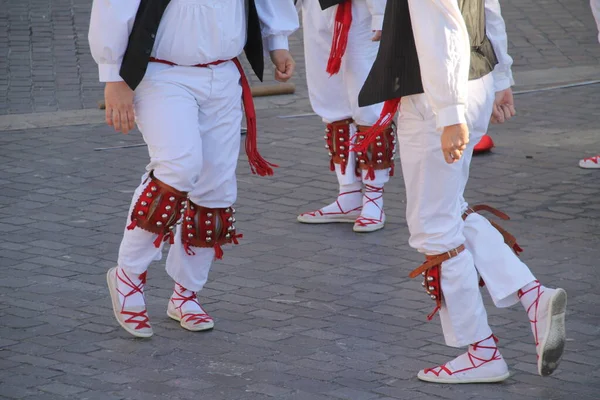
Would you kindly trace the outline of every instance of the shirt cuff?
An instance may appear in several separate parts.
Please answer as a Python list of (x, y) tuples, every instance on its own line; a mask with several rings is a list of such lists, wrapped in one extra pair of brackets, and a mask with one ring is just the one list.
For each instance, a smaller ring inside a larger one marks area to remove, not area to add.
[(372, 18), (371, 26), (372, 30), (382, 30), (384, 17), (383, 15), (373, 15)]
[(503, 71), (494, 70), (493, 73), (495, 91), (497, 92), (505, 90), (511, 87), (515, 84), (512, 74), (512, 71), (505, 72)]
[(457, 105), (453, 106), (450, 106), (442, 109), (437, 112), (436, 121), (437, 119), (437, 129), (441, 131), (444, 127), (458, 124), (466, 124), (466, 119), (465, 115), (466, 113), (466, 109), (465, 105)]
[(120, 75), (120, 71), (121, 65), (119, 64), (99, 64), (99, 82), (116, 82), (123, 81), (123, 79)]
[(284, 35), (272, 35), (267, 37), (267, 46), (269, 51), (277, 50), (281, 49), (285, 50), (289, 50), (288, 38)]

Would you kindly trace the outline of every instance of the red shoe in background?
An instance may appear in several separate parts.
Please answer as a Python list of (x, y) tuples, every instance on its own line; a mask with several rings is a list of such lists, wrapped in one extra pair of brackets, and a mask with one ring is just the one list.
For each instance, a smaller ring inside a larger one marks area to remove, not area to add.
[(489, 135), (485, 134), (474, 148), (474, 154), (480, 154), (488, 152), (494, 147), (494, 143), (492, 139)]

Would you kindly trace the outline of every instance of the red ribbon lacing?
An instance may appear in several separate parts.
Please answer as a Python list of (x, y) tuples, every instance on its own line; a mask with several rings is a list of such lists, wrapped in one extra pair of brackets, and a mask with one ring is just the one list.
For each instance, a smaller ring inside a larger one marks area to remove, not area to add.
[(202, 311), (204, 311), (199, 303), (198, 304), (196, 293), (192, 292), (193, 293), (189, 296), (184, 295), (183, 292), (188, 291), (186, 288), (179, 284), (177, 284), (174, 292), (179, 297), (172, 297), (171, 300), (175, 305), (175, 301), (181, 301), (180, 305), (175, 307), (181, 313), (181, 318), (188, 322), (193, 322), (195, 326), (201, 323), (205, 323), (212, 322), (212, 317), (205, 313), (183, 313), (182, 307), (186, 302), (190, 301), (197, 304)]
[[(125, 311), (125, 304), (128, 297), (137, 293), (144, 294), (143, 291), (146, 281), (146, 277), (147, 273), (145, 272), (139, 275), (140, 283), (136, 285), (130, 277), (121, 268), (117, 268), (116, 275), (117, 279), (132, 289), (126, 294), (117, 289), (117, 290), (124, 298), (124, 300), (120, 312), (121, 314), (129, 316), (129, 318), (124, 320), (125, 323), (132, 324), (137, 324), (134, 329), (138, 330), (144, 328), (152, 328), (149, 324), (149, 319), (146, 308), (139, 312)], [(118, 273), (121, 271), (123, 276)]]
[[(531, 303), (527, 309), (527, 313), (529, 318), (529, 322), (534, 325), (534, 337), (536, 346), (539, 346), (539, 341), (537, 325), (538, 320), (537, 319), (539, 304), (540, 299), (543, 292), (541, 285), (538, 280), (534, 281), (536, 285), (524, 292), (521, 290), (518, 291), (518, 298), (520, 299), (526, 294), (530, 292), (535, 290), (537, 291), (535, 300)], [(534, 307), (533, 320), (530, 316), (530, 312)]]
[(330, 75), (334, 75), (338, 73), (341, 67), (341, 63), (347, 47), (349, 32), (352, 21), (352, 5), (350, 0), (346, 0), (338, 5), (335, 17), (335, 21), (332, 44), (330, 54), (327, 65), (326, 70)]
[[(398, 110), (401, 98), (389, 100), (384, 102), (380, 117), (376, 123), (371, 128), (365, 132), (357, 132), (351, 139), (352, 144), (351, 151), (356, 152), (366, 152), (371, 144), (375, 141), (377, 136), (382, 135), (392, 122), (395, 115)], [(364, 139), (358, 141), (356, 140), (358, 135), (364, 136)]]

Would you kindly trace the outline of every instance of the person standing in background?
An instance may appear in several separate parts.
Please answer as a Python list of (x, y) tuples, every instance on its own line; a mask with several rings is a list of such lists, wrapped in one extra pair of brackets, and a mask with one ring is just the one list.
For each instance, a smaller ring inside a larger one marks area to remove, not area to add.
[[(596, 169), (600, 168), (600, 154), (591, 157), (585, 158), (579, 161), (579, 167), (586, 169)], [(600, 0), (590, 0), (590, 6), (597, 25), (598, 33), (598, 40), (600, 44)]]
[(386, 0), (301, 0), (307, 82), (310, 101), (313, 109), (322, 119), (326, 126), (324, 137), (330, 158), (330, 169), (336, 173), (339, 189), (336, 201), (318, 210), (304, 213), (298, 216), (298, 222), (316, 224), (341, 222), (352, 223), (354, 232), (372, 232), (384, 227), (386, 217), (383, 208), (384, 186), (394, 171), (395, 136), (391, 126), (386, 127), (376, 142), (363, 152), (355, 154), (349, 151), (353, 140), (361, 140), (363, 132), (369, 129), (377, 120), (381, 111), (381, 104), (362, 108), (358, 107), (358, 94), (372, 66), (378, 51)]

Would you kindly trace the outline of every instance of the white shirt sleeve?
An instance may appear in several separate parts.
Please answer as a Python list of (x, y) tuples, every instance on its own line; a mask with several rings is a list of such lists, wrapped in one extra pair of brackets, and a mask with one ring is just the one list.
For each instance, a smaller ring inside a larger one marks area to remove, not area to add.
[(372, 17), (371, 30), (382, 30), (384, 16), (386, 5), (387, 0), (367, 0), (367, 4)]
[(590, 0), (590, 6), (596, 22), (598, 30), (598, 40), (600, 43), (600, 0)]
[(123, 81), (119, 73), (124, 54), (126, 50), (129, 38), (140, 2), (140, 0), (93, 0), (88, 38), (92, 55), (99, 67), (99, 80), (102, 82)]
[(299, 28), (299, 24), (298, 13), (292, 0), (256, 0), (255, 2), (261, 25), (262, 36), (266, 43), (266, 50), (270, 51), (280, 49), (289, 49), (288, 37)]
[(468, 83), (470, 63), (470, 43), (467, 29), (456, 0), (408, 0), (413, 32), (419, 59), (421, 76), (425, 94), (436, 116), (437, 129), (441, 130), (447, 126), (466, 122), (466, 108), (468, 96)]
[(487, 36), (491, 42), (498, 60), (498, 64), (494, 68), (493, 74), (496, 92), (504, 90), (514, 85), (514, 81), (511, 68), (513, 63), (513, 60), (508, 53), (508, 41), (505, 23), (501, 13), (501, 8), (498, 0), (485, 0), (486, 32)]

